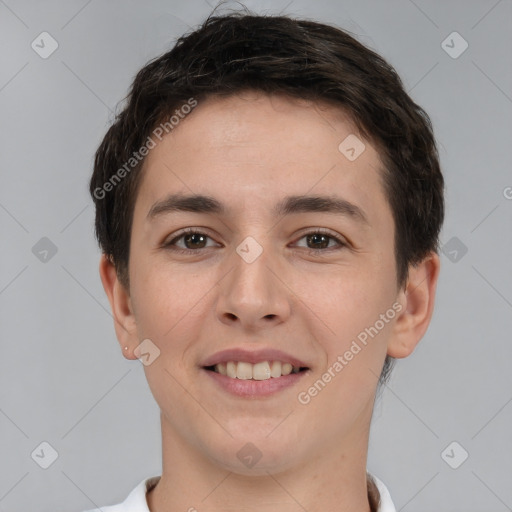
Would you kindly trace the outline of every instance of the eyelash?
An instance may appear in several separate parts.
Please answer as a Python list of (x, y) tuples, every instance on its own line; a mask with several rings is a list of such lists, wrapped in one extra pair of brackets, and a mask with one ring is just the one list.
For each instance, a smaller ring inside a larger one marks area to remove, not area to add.
[[(211, 237), (207, 234), (194, 228), (186, 228), (178, 234), (178, 235), (168, 242), (163, 244), (162, 247), (168, 250), (181, 254), (189, 254), (203, 250), (208, 249), (208, 247), (197, 249), (184, 249), (175, 246), (175, 243), (187, 235), (202, 235), (211, 239)], [(308, 236), (318, 234), (326, 236), (330, 239), (334, 240), (338, 245), (338, 247), (330, 247), (322, 249), (318, 249), (304, 248), (309, 254), (318, 255), (322, 253), (329, 252), (334, 249), (341, 249), (349, 246), (348, 244), (339, 238), (333, 235), (329, 231), (319, 228), (314, 230), (304, 233), (298, 240)]]

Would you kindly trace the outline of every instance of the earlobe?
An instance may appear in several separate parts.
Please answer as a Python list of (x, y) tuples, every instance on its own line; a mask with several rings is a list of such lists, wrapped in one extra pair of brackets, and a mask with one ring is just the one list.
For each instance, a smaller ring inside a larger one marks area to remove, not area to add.
[(137, 359), (133, 354), (133, 349), (139, 344), (137, 334), (135, 319), (132, 308), (130, 295), (118, 278), (115, 266), (105, 254), (102, 254), (99, 265), (99, 269), (100, 277), (111, 307), (115, 330), (118, 341), (123, 350), (124, 356), (128, 359)]
[(427, 329), (433, 314), (436, 290), (440, 269), (440, 258), (435, 252), (431, 252), (422, 262), (409, 268), (409, 275), (405, 289), (400, 291), (398, 300), (404, 307), (397, 318), (388, 344), (387, 355), (396, 358), (404, 358), (410, 355), (424, 335)]

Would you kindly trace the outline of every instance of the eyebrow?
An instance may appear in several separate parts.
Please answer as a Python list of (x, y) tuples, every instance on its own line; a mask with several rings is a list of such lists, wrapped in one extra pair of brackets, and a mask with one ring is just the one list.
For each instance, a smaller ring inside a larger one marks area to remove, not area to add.
[[(272, 212), (275, 217), (293, 214), (313, 212), (321, 212), (344, 215), (362, 224), (370, 225), (367, 216), (360, 207), (338, 196), (288, 196), (274, 206)], [(146, 217), (150, 221), (167, 213), (184, 211), (188, 212), (224, 215), (229, 212), (224, 204), (213, 197), (199, 194), (193, 195), (172, 194), (153, 204)]]

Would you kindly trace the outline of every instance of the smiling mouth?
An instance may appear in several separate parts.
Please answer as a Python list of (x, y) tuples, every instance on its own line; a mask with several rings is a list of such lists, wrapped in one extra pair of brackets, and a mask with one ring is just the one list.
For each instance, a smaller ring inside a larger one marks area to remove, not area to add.
[(254, 364), (240, 361), (229, 361), (225, 363), (219, 363), (215, 365), (202, 367), (207, 370), (215, 372), (233, 379), (248, 380), (256, 380), (258, 381), (278, 378), (293, 373), (300, 373), (309, 369), (306, 367), (295, 367), (290, 363), (278, 361), (265, 361)]

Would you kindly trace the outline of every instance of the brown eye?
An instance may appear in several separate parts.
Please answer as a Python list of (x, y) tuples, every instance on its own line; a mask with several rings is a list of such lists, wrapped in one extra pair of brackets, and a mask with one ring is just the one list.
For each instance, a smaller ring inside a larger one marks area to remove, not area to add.
[(186, 248), (191, 249), (203, 248), (206, 243), (206, 236), (200, 233), (193, 233), (191, 234), (187, 234), (182, 236)]
[[(306, 239), (306, 246), (298, 245), (313, 253), (329, 252), (331, 250), (347, 247), (348, 244), (336, 236), (332, 235), (330, 232), (326, 232), (317, 230), (305, 234), (298, 240)], [(331, 243), (334, 242), (334, 245)]]
[(187, 229), (177, 236), (168, 242), (163, 243), (164, 248), (178, 252), (189, 253), (203, 249), (207, 249), (213, 246), (207, 244), (211, 237), (204, 233), (193, 229)]
[(323, 249), (328, 247), (330, 237), (324, 234), (318, 233), (314, 233), (316, 234), (307, 235), (307, 238), (308, 244), (313, 244), (313, 249)]

